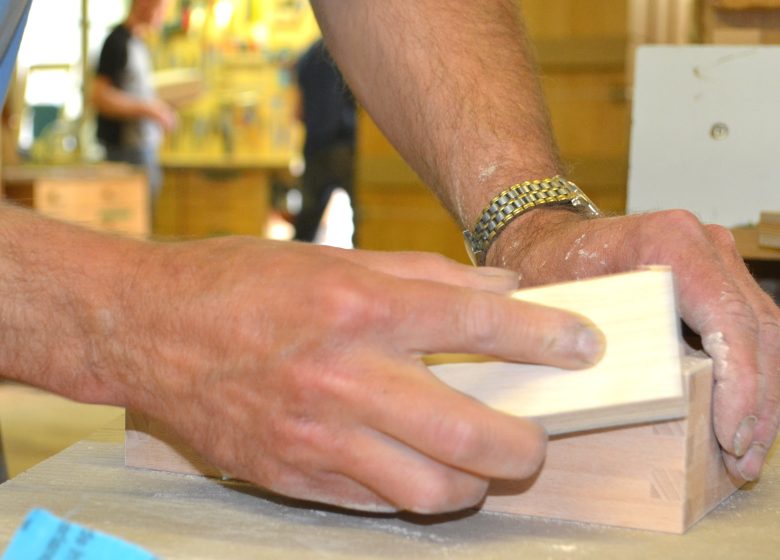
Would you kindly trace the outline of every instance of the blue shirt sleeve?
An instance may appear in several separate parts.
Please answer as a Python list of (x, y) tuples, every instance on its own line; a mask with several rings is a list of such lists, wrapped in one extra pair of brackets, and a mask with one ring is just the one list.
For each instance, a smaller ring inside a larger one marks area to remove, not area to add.
[(13, 71), (32, 0), (0, 0), (0, 99), (4, 99), (6, 94)]

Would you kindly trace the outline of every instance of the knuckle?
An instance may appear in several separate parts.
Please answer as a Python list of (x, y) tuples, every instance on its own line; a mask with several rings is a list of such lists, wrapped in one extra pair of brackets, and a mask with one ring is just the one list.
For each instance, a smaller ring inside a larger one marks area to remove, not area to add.
[(492, 300), (482, 294), (469, 294), (466, 298), (460, 318), (461, 327), (467, 340), (474, 342), (475, 346), (485, 352), (489, 350), (495, 342), (496, 334), (501, 326), (501, 315), (499, 309), (494, 305)]
[(767, 346), (771, 348), (780, 344), (780, 321), (776, 315), (772, 314), (771, 316), (764, 316), (761, 321), (760, 326), (762, 338), (763, 340), (767, 341)]
[(352, 282), (348, 280), (346, 282), (334, 283), (326, 292), (321, 301), (323, 317), (328, 322), (330, 327), (342, 331), (350, 331), (361, 328), (374, 318), (376, 305), (366, 293)]
[(718, 248), (732, 252), (736, 252), (736, 243), (733, 235), (729, 229), (719, 225), (713, 224), (705, 225), (706, 230), (713, 242)]
[(674, 209), (659, 212), (649, 215), (663, 221), (664, 226), (673, 226), (676, 230), (703, 232), (702, 225), (699, 219), (691, 211), (680, 209)]
[(478, 426), (473, 422), (462, 419), (456, 419), (443, 426), (440, 432), (443, 451), (452, 464), (461, 465), (471, 464), (482, 456), (483, 442), (482, 433)]
[(653, 264), (665, 263), (667, 259), (667, 244), (662, 240), (672, 234), (679, 238), (685, 239), (689, 243), (704, 239), (706, 235), (702, 224), (694, 214), (686, 210), (676, 209), (655, 212), (641, 216), (640, 241), (639, 245), (644, 261)]

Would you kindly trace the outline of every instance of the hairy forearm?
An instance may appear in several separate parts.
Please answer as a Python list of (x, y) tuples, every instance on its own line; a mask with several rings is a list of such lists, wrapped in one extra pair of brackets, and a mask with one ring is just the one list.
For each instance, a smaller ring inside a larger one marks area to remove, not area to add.
[(89, 231), (42, 218), (32, 212), (0, 204), (0, 314), (0, 375), (84, 401), (122, 404), (127, 393), (119, 374), (135, 370), (134, 359), (121, 346), (131, 293), (133, 271), (137, 269), (140, 242), (98, 235)]
[(560, 173), (560, 165), (517, 5), (516, 0), (488, 0), (481, 2), (456, 2), (437, 0), (364, 2), (357, 0), (313, 0), (328, 45), (353, 91), (394, 145), (464, 226), (471, 226), (489, 199), (514, 182)]

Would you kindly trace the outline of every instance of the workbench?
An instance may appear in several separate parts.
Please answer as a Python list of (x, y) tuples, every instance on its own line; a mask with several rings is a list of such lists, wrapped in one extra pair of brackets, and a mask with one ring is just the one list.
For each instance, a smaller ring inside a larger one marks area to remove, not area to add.
[(632, 558), (694, 559), (777, 558), (780, 553), (780, 454), (775, 447), (760, 482), (737, 492), (683, 536), (619, 529), (550, 520), (471, 512), (431, 518), (424, 517), (352, 514), (275, 497), (249, 485), (191, 476), (125, 468), (123, 461), (123, 418), (119, 418), (106, 428), (0, 486), (0, 545), (3, 549), (29, 509), (43, 506), (61, 517), (136, 543), (165, 559), (241, 559), (245, 558), (284, 559), (319, 558), (340, 559), (393, 558), (543, 559), (568, 558), (606, 560)]

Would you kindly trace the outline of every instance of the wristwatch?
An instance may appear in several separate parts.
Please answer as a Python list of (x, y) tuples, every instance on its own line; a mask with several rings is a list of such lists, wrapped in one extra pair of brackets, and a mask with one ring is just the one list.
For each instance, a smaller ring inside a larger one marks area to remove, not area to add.
[(466, 249), (474, 266), (484, 266), (488, 250), (495, 238), (508, 223), (518, 216), (529, 210), (542, 206), (560, 206), (569, 208), (589, 218), (599, 217), (603, 215), (591, 200), (572, 182), (560, 176), (538, 180), (528, 181), (512, 186), (492, 199), (471, 231), (467, 230), (463, 231)]

